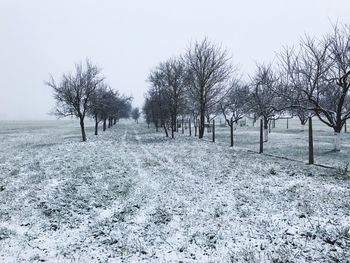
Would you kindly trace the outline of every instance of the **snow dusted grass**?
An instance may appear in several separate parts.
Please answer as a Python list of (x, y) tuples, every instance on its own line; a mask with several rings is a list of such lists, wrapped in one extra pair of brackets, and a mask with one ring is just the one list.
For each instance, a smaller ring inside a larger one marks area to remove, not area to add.
[[(264, 153), (287, 157), (307, 163), (308, 161), (308, 126), (307, 124), (303, 130), (298, 119), (289, 120), (289, 129), (286, 128), (287, 120), (283, 119), (276, 121), (276, 128), (272, 129), (269, 135), (269, 142), (264, 144)], [(334, 145), (333, 130), (322, 123), (315, 117), (313, 119), (314, 141), (314, 145), (315, 163), (336, 167), (343, 167), (346, 163), (350, 162), (350, 133), (342, 133), (342, 148), (340, 152), (333, 151)], [(249, 127), (238, 127), (234, 132), (234, 142), (236, 147), (240, 148), (249, 149), (255, 151), (259, 151), (259, 124), (257, 121), (256, 127), (252, 127), (251, 122)], [(228, 126), (224, 127), (216, 126), (216, 141), (229, 146), (230, 140), (230, 131)], [(205, 136), (207, 140), (211, 140), (211, 134), (206, 132)]]
[(74, 262), (135, 262), (144, 260), (151, 262), (348, 262), (350, 255), (350, 181), (335, 175), (335, 171), (304, 165), (300, 163), (277, 159), (227, 147), (220, 143), (215, 144), (178, 134), (176, 140), (166, 139), (162, 133), (157, 133), (141, 124), (122, 122), (97, 137), (93, 136), (91, 127), (87, 130), (90, 135), (87, 143), (80, 142), (79, 131), (75, 122), (50, 122), (46, 123), (16, 124), (0, 123), (0, 261), (11, 262), (25, 261)]

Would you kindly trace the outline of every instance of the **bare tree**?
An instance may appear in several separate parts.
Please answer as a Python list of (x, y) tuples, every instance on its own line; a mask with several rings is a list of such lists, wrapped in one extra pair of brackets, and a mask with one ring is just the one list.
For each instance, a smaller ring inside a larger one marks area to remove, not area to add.
[(206, 113), (208, 109), (215, 106), (223, 97), (223, 89), (224, 85), (219, 85), (226, 81), (230, 76), (232, 72), (232, 66), (228, 63), (230, 58), (227, 54), (227, 51), (222, 49), (209, 41), (208, 39), (205, 39), (201, 42), (197, 42), (187, 50), (183, 58), (187, 66), (188, 80), (188, 93), (191, 101), (198, 109), (200, 119), (199, 126), (199, 138), (203, 138), (204, 132), (204, 127)]
[(122, 118), (129, 118), (131, 114), (132, 108), (131, 101), (132, 103), (133, 97), (129, 96), (121, 95), (122, 96), (117, 96), (115, 99), (114, 109), (113, 113), (114, 123), (116, 123), (116, 121)]
[(104, 107), (104, 95), (107, 91), (106, 87), (102, 82), (99, 86), (95, 91), (91, 97), (90, 101), (89, 114), (94, 120), (95, 122), (95, 135), (98, 135), (98, 127), (99, 123), (103, 120), (103, 114), (102, 110)]
[(328, 76), (329, 83), (328, 88), (325, 92), (320, 106), (323, 108), (327, 108), (328, 110), (324, 111), (322, 115), (316, 113), (320, 119), (323, 122), (334, 130), (335, 134), (335, 142), (334, 149), (339, 152), (341, 144), (340, 133), (348, 118), (350, 118), (350, 97), (349, 93), (350, 83), (350, 25), (345, 25), (339, 28), (337, 25), (333, 27), (333, 32), (328, 35), (326, 40), (329, 44), (329, 59), (331, 59), (331, 65)]
[(243, 119), (249, 112), (251, 106), (249, 101), (250, 97), (250, 91), (248, 86), (243, 84), (238, 80), (235, 79), (231, 81), (229, 90), (222, 101), (219, 104), (222, 113), (224, 117), (226, 122), (230, 128), (230, 145), (232, 148), (234, 143), (233, 136), (234, 125), (237, 125), (239, 120)]
[(148, 128), (150, 127), (150, 123), (153, 122), (153, 114), (151, 102), (150, 98), (146, 97), (145, 100), (145, 102), (142, 108), (142, 112), (146, 121)]
[(186, 99), (185, 98), (185, 91), (186, 86), (185, 73), (185, 68), (183, 63), (178, 59), (170, 59), (165, 62), (160, 64), (158, 68), (161, 73), (162, 77), (162, 81), (161, 82), (165, 92), (164, 102), (169, 110), (170, 116), (170, 120), (172, 132), (172, 138), (174, 138), (174, 132), (176, 128), (178, 116), (184, 113)]
[(103, 131), (106, 131), (108, 125), (109, 128), (111, 124), (111, 117), (114, 112), (115, 102), (116, 104), (116, 98), (115, 100), (116, 93), (108, 86), (106, 86), (106, 88), (104, 92), (103, 91), (102, 96), (101, 101), (102, 99), (102, 104), (100, 108), (100, 112), (101, 118), (103, 122)]
[(281, 87), (278, 75), (273, 71), (271, 64), (267, 65), (263, 64), (257, 64), (257, 69), (252, 79), (252, 86), (253, 90), (251, 95), (251, 99), (250, 101), (252, 110), (259, 116), (263, 117), (264, 123), (264, 142), (268, 142), (268, 124), (271, 119), (275, 117), (277, 113), (281, 112), (281, 99), (279, 90)]
[(293, 81), (294, 89), (302, 93), (304, 100), (301, 104), (302, 108), (312, 111), (322, 122), (333, 129), (335, 134), (334, 145), (334, 150), (339, 151), (341, 138), (340, 137), (342, 128), (346, 122), (350, 117), (350, 100), (349, 96), (350, 80), (350, 29), (347, 24), (342, 27), (334, 26), (331, 33), (320, 39), (313, 38), (306, 36), (301, 43), (299, 52), (297, 53), (292, 50), (284, 53), (283, 61), (290, 77)]
[(159, 126), (159, 125), (164, 128), (165, 134), (168, 138), (168, 131), (167, 127), (170, 114), (168, 106), (166, 103), (166, 92), (164, 84), (164, 75), (158, 68), (150, 73), (148, 80), (152, 85), (148, 91), (147, 97), (148, 97), (152, 111), (153, 118), (157, 131)]
[(279, 61), (278, 65), (280, 69), (281, 87), (280, 94), (282, 98), (286, 108), (293, 116), (297, 116), (300, 122), (302, 130), (304, 130), (309, 117), (314, 116), (314, 113), (308, 109), (308, 98), (306, 94), (299, 88), (300, 83), (298, 83), (298, 80), (293, 72), (293, 61), (294, 48), (290, 48), (286, 47), (283, 52), (279, 53)]
[(112, 127), (120, 118), (129, 118), (131, 110), (131, 103), (132, 97), (120, 96), (118, 92), (113, 90), (107, 85), (102, 83), (95, 91), (91, 99), (89, 110), (90, 115), (95, 121), (95, 135), (99, 134), (98, 133), (98, 124), (103, 120), (103, 131), (106, 131), (107, 125), (108, 121), (108, 127)]
[(145, 100), (144, 104), (142, 108), (142, 112), (145, 118), (146, 122), (148, 126), (148, 128), (150, 127), (150, 123), (154, 123), (154, 125), (156, 121), (156, 117), (154, 116), (158, 115), (153, 111), (155, 111), (155, 107), (152, 105), (154, 104), (152, 100), (153, 99), (148, 96), (145, 96)]
[(100, 76), (100, 69), (96, 66), (90, 63), (87, 59), (85, 67), (81, 63), (76, 65), (73, 73), (63, 75), (59, 83), (56, 83), (52, 76), (45, 84), (53, 89), (54, 97), (56, 101), (56, 106), (54, 114), (59, 117), (76, 116), (80, 121), (81, 132), (83, 141), (86, 141), (86, 136), (84, 124), (84, 120), (88, 112), (90, 100), (98, 86), (103, 81), (103, 77)]
[(137, 124), (138, 122), (139, 117), (140, 119), (140, 111), (138, 107), (134, 108), (131, 112), (131, 115), (133, 119), (134, 119)]

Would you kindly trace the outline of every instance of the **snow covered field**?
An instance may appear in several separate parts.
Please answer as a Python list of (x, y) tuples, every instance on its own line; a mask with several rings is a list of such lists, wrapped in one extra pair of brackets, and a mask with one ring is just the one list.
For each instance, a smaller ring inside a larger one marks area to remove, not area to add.
[[(92, 126), (87, 129), (89, 141), (82, 144), (77, 121), (54, 121), (50, 122), (0, 122), (0, 261), (5, 262), (137, 262), (143, 260), (149, 262), (350, 262), (350, 181), (336, 171), (256, 154), (223, 146), (226, 139), (218, 137), (219, 143), (198, 140), (187, 135), (176, 134), (176, 140), (166, 139), (162, 132), (156, 133), (142, 124), (137, 125), (131, 122), (122, 122), (98, 136), (93, 136)], [(298, 150), (285, 149), (301, 149), (303, 142), (286, 139), (300, 134), (295, 129), (288, 132), (278, 127), (271, 134), (267, 152), (294, 156)], [(247, 146), (249, 141), (253, 147), (259, 146), (253, 139), (255, 130), (237, 130), (235, 139), (238, 146)], [(331, 162), (333, 155), (321, 155), (331, 144), (315, 142), (317, 161), (323, 160)], [(348, 158), (349, 145), (343, 155)]]
[[(264, 153), (285, 157), (308, 163), (308, 124), (303, 129), (297, 117), (288, 121), (288, 130), (286, 118), (275, 121), (276, 127), (271, 129), (269, 136), (269, 142), (264, 144)], [(350, 132), (346, 133), (342, 133), (342, 148), (340, 152), (333, 151), (334, 147), (334, 135), (333, 130), (322, 123), (315, 117), (313, 120), (313, 128), (315, 163), (336, 167), (342, 167), (348, 162), (350, 162)], [(236, 147), (240, 148), (249, 149), (255, 151), (259, 151), (259, 132), (258, 121), (256, 127), (252, 127), (252, 123), (248, 122), (249, 126), (239, 127), (234, 131), (234, 142)], [(224, 127), (220, 126), (217, 120), (216, 133), (216, 141), (229, 146), (230, 140), (230, 130), (228, 126)], [(211, 140), (211, 134), (205, 133), (206, 139)]]

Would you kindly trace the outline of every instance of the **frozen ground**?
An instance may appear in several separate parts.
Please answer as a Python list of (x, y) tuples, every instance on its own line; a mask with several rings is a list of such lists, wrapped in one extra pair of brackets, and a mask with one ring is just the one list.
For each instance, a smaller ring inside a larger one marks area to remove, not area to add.
[(137, 262), (143, 260), (149, 262), (350, 262), (350, 181), (336, 171), (307, 166), (301, 163), (271, 158), (237, 149), (231, 149), (221, 143), (214, 144), (178, 134), (176, 140), (165, 139), (162, 133), (157, 133), (141, 124), (121, 123), (97, 137), (93, 137), (91, 126), (88, 130), (90, 140), (86, 143), (80, 142), (79, 131), (75, 122), (0, 123), (0, 262)]
[[(308, 127), (306, 124), (303, 130), (298, 119), (293, 119), (288, 121), (288, 130), (287, 128), (287, 119), (276, 120), (276, 126), (269, 135), (269, 142), (264, 145), (264, 152), (270, 154), (286, 157), (308, 163)], [(313, 118), (313, 127), (315, 163), (336, 167), (341, 167), (350, 161), (350, 132), (346, 133), (342, 132), (342, 148), (340, 152), (333, 151), (334, 145), (334, 135), (333, 130), (322, 123), (317, 118)], [(252, 127), (252, 123), (248, 123), (250, 126), (238, 127), (234, 132), (235, 147), (249, 149), (255, 151), (259, 151), (259, 127)], [(228, 126), (224, 127), (217, 125), (216, 130), (216, 141), (226, 145), (230, 145), (230, 131)], [(205, 134), (206, 139), (211, 141), (211, 134)], [(220, 124), (218, 120), (215, 123)]]

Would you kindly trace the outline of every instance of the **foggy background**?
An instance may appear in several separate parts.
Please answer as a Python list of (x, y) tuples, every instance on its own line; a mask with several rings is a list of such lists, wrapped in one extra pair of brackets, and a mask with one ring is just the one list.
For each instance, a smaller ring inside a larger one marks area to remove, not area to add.
[(11, 0), (0, 0), (0, 120), (26, 120), (55, 119), (47, 114), (54, 105), (51, 89), (43, 84), (51, 73), (56, 80), (64, 73), (73, 69), (75, 63), (90, 58), (92, 62), (100, 66), (103, 74), (111, 87), (134, 97), (133, 105), (141, 107), (143, 102), (143, 95), (148, 85), (145, 81), (150, 70), (161, 61), (180, 54), (188, 47), (191, 41), (200, 40), (206, 36), (212, 41), (221, 45), (232, 53), (234, 63), (240, 64), (243, 74), (250, 74), (257, 61), (271, 62), (276, 51), (280, 51), (283, 45), (297, 44), (302, 34), (320, 35), (328, 31), (332, 22), (350, 23), (349, 12), (350, 2), (346, 0), (303, 0), (283, 1), (279, 0), (259, 1), (236, 1), (172, 0), (122, 1), (62, 0), (58, 1), (38, 0), (25, 1)]

